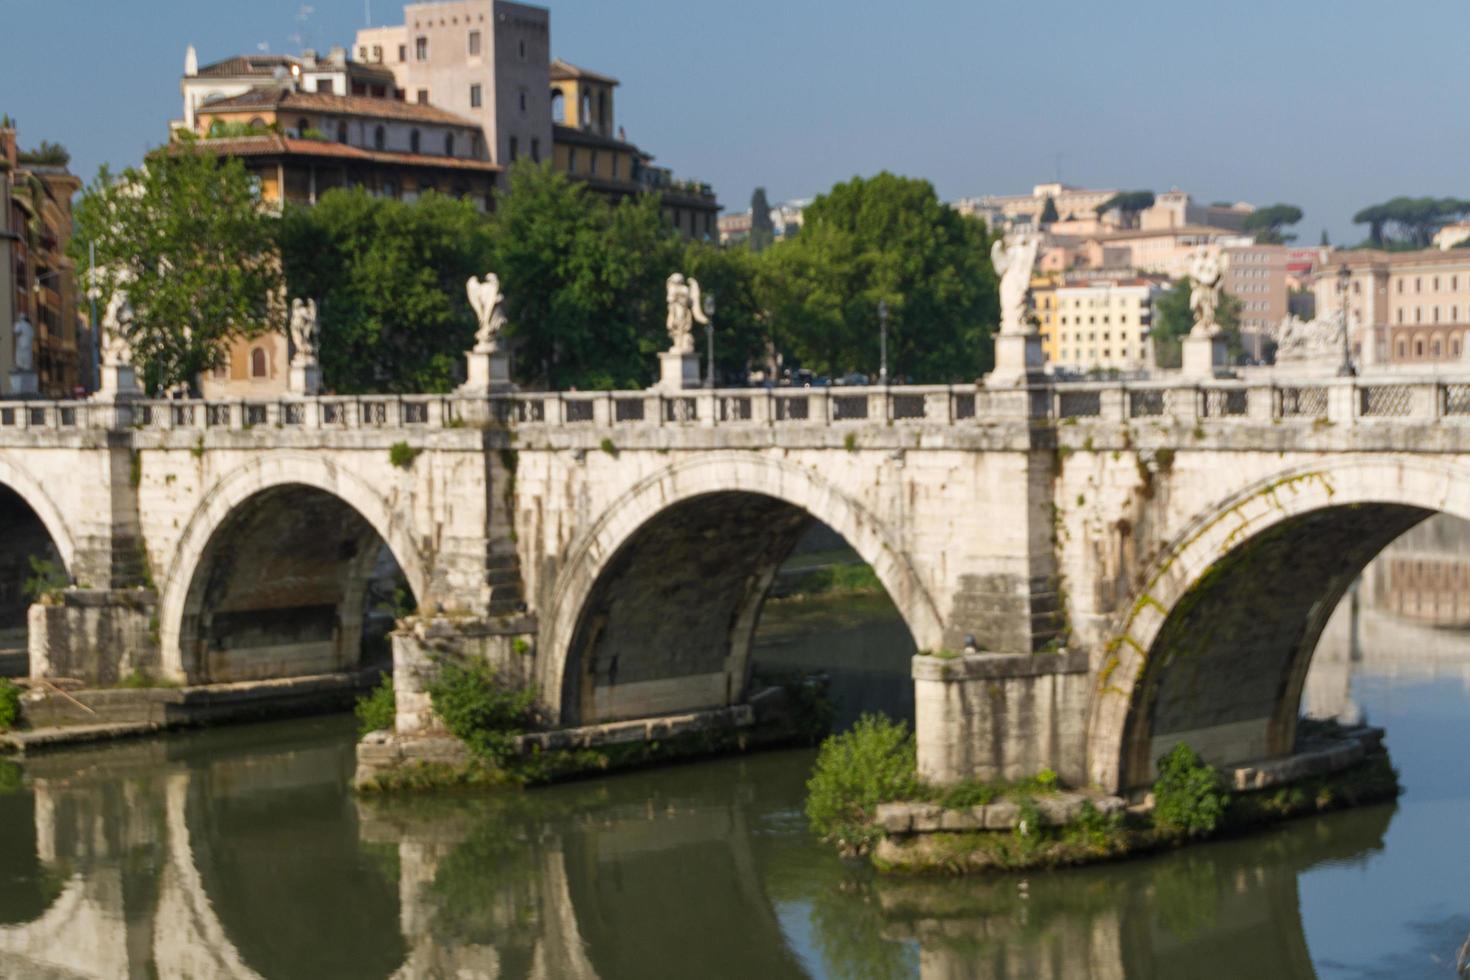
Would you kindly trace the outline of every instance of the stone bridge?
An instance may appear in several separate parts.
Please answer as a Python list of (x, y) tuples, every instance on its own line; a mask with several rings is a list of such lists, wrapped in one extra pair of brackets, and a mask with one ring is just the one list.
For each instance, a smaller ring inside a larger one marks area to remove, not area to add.
[[(741, 704), (747, 698), (750, 642), (770, 580), (804, 529), (817, 520), (838, 531), (874, 569), (923, 653), (914, 660), (921, 769), (935, 779), (1030, 773), (1049, 765), (1071, 782), (1128, 790), (1150, 782), (1153, 760), (1181, 740), (1222, 764), (1266, 760), (1291, 753), (1305, 671), (1327, 617), (1363, 565), (1397, 535), (1437, 511), (1470, 519), (1470, 385), (1450, 381), (1284, 380), (1075, 384), (1009, 389), (930, 387), (294, 398), (277, 402), (0, 402), (0, 513), (7, 522), (0, 628), (29, 622), (30, 672), (109, 684), (135, 671), (193, 685), (349, 671), (359, 666), (382, 568), (391, 554), (420, 614), (395, 634), (401, 737), (433, 727), (421, 686), (430, 648), (457, 647), (486, 656), (538, 688), (547, 716), (565, 727), (676, 714)], [(74, 584), (26, 610), (19, 589), (30, 555), (50, 552)]]

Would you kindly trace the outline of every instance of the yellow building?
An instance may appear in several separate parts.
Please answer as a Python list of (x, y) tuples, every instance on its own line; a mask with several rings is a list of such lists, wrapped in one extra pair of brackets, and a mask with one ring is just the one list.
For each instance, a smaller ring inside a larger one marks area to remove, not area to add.
[(1056, 291), (1062, 277), (1053, 273), (1032, 277), (1031, 292), (1033, 312), (1038, 324), (1042, 342), (1043, 355), (1047, 363), (1055, 363), (1058, 355), (1057, 312), (1057, 298)]
[(1133, 372), (1150, 369), (1152, 360), (1149, 339), (1155, 302), (1164, 290), (1159, 281), (1143, 278), (1059, 284), (1054, 290), (1053, 356), (1048, 359), (1059, 369), (1080, 373), (1099, 371)]
[(651, 165), (654, 158), (623, 138), (621, 127), (615, 127), (614, 90), (619, 80), (558, 60), (552, 61), (549, 72), (552, 100), (554, 168), (588, 184), (591, 188), (615, 200), (652, 190), (660, 193), (664, 215), (682, 234), (692, 238), (718, 240), (717, 218), (720, 207), (709, 184), (675, 180), (668, 169)]

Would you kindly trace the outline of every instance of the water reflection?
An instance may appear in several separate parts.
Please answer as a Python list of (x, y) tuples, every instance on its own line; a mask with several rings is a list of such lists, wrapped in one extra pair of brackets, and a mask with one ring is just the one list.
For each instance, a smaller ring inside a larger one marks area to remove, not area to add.
[[(1433, 605), (1400, 589), (1375, 590), (1371, 574), (1329, 627), (1307, 692), (1312, 711), (1384, 722), (1408, 792), (1402, 803), (1294, 822), (1269, 833), (1107, 866), (1019, 878), (886, 879), (839, 860), (808, 836), (799, 810), (812, 753), (781, 752), (632, 774), (536, 791), (423, 798), (356, 798), (346, 790), (353, 762), (350, 719), (299, 720), (30, 759), (20, 786), (16, 766), (0, 764), (0, 976), (23, 978), (558, 978), (613, 980), (667, 977), (1039, 978), (1465, 976), (1464, 828), (1470, 821), (1470, 761), (1462, 752), (1470, 713), (1470, 643), (1463, 632), (1400, 612)], [(776, 661), (824, 667), (843, 654), (855, 662), (840, 691), (888, 695), (896, 683), (884, 668), (907, 659), (866, 620), (837, 624), (819, 641), (768, 643)], [(1437, 601), (1458, 626), (1461, 606), (1436, 584)]]

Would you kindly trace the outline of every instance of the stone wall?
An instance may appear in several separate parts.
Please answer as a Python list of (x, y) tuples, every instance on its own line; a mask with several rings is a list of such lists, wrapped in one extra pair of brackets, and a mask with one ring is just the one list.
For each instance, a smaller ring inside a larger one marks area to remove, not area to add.
[(916, 736), (920, 776), (933, 784), (948, 784), (966, 779), (1013, 780), (1032, 776), (1051, 768), (1066, 785), (1086, 785), (1086, 711), (1092, 685), (1084, 652), (1050, 654), (967, 654), (954, 657), (918, 656), (913, 660), (916, 706)]
[(132, 674), (159, 677), (160, 664), (156, 625), (157, 599), (148, 590), (70, 590), (61, 593), (56, 600), (31, 605), (28, 616), (31, 676), (78, 679), (89, 685), (105, 686), (115, 684)]
[(444, 661), (485, 662), (511, 685), (531, 684), (534, 673), (534, 623), (524, 618), (503, 618), (492, 620), (473, 618), (414, 618), (403, 620), (391, 635), (396, 714), (395, 730), (398, 735), (415, 737), (441, 735), (446, 732), (431, 705), (429, 689), (438, 677)]

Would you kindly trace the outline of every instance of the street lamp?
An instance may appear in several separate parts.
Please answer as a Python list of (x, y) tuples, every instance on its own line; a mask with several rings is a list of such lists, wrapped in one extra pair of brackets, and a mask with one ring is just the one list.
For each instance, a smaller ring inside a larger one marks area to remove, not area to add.
[(885, 300), (880, 299), (877, 308), (880, 330), (880, 384), (887, 387), (888, 381), (887, 352), (887, 333), (888, 307)]
[(716, 308), (714, 292), (705, 292), (703, 299), (703, 308), (706, 320), (705, 324), (706, 328), (708, 363), (705, 387), (714, 389), (714, 354), (713, 321)]
[(1337, 373), (1341, 377), (1349, 377), (1355, 374), (1351, 359), (1349, 334), (1350, 320), (1348, 307), (1349, 299), (1349, 290), (1352, 274), (1348, 265), (1344, 262), (1337, 272), (1341, 303), (1342, 331), (1341, 361)]

